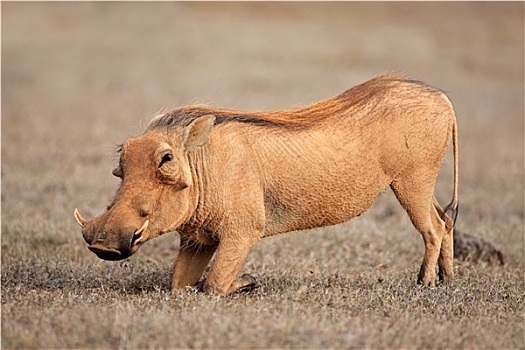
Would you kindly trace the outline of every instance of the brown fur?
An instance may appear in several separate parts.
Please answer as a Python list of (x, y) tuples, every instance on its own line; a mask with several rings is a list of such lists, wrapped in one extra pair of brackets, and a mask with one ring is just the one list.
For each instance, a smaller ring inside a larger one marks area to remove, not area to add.
[[(422, 83), (395, 76), (381, 76), (359, 85), (337, 96), (298, 110), (267, 112), (242, 112), (196, 106), (184, 107), (153, 118), (143, 135), (126, 141), (122, 148), (120, 165), (113, 173), (124, 180), (107, 212), (90, 222), (77, 218), (83, 226), (83, 234), (91, 249), (103, 259), (122, 259), (134, 253), (147, 240), (175, 229), (180, 233), (181, 248), (174, 267), (172, 288), (197, 284), (211, 258), (216, 255), (203, 286), (204, 291), (223, 295), (254, 285), (254, 279), (247, 275), (237, 278), (247, 254), (261, 238), (285, 232), (337, 224), (359, 215), (368, 209), (380, 193), (390, 186), (424, 240), (425, 252), (418, 279), (419, 284), (434, 285), (436, 278), (435, 266), (439, 265), (440, 279), (446, 282), (453, 277), (453, 221), (442, 209), (433, 194), (437, 174), (450, 140), (453, 139), (455, 179), (453, 200), (447, 208), (454, 212), (457, 207), (457, 127), (452, 105), (443, 93)], [(109, 253), (100, 250), (105, 245)]]

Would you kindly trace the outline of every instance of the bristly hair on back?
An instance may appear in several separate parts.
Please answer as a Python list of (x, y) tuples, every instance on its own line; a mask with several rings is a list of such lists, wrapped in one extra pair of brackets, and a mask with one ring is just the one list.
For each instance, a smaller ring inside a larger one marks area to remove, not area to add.
[(181, 107), (160, 115), (153, 117), (147, 126), (147, 130), (162, 128), (168, 128), (180, 126), (187, 126), (197, 118), (206, 115), (212, 115), (216, 117), (215, 125), (224, 123), (230, 121), (235, 121), (259, 125), (274, 125), (276, 126), (281, 124), (279, 121), (263, 117), (271, 112), (240, 111), (214, 108), (203, 105), (190, 105)]
[(339, 95), (313, 104), (306, 107), (294, 110), (268, 111), (241, 111), (213, 108), (201, 105), (193, 105), (181, 107), (160, 115), (153, 117), (145, 130), (152, 130), (162, 128), (170, 128), (188, 125), (197, 118), (206, 115), (212, 115), (216, 116), (215, 125), (230, 122), (248, 123), (253, 125), (294, 129), (305, 129), (313, 126), (333, 115), (342, 113), (351, 109), (366, 105), (389, 92), (390, 88), (402, 83), (414, 84), (428, 91), (437, 91), (424, 83), (395, 75), (383, 75), (353, 87)]

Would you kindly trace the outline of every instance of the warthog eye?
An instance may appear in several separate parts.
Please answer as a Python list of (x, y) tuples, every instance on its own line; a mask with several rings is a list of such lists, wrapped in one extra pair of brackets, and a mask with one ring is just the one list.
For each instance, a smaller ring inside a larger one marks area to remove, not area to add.
[(159, 169), (160, 168), (166, 163), (172, 160), (173, 160), (173, 155), (170, 153), (164, 154), (159, 165)]
[(181, 165), (178, 158), (174, 154), (172, 149), (167, 144), (160, 147), (155, 153), (154, 158), (158, 165), (158, 168), (156, 174), (157, 178), (164, 184), (173, 186), (177, 189), (182, 189), (188, 187), (188, 185), (183, 177)]

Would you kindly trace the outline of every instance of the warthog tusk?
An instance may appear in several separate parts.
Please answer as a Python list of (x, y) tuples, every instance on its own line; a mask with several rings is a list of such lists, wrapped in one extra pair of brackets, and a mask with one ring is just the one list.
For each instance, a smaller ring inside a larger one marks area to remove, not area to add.
[(79, 224), (79, 225), (83, 227), (88, 221), (84, 218), (83, 218), (81, 214), (79, 213), (78, 208), (75, 208), (74, 215), (76, 220)]
[[(142, 238), (141, 236), (142, 234), (147, 228), (149, 224), (149, 220), (146, 220), (142, 226), (142, 227), (138, 229), (138, 230), (134, 232), (134, 237), (136, 238), (136, 242), (140, 241)], [(138, 240), (137, 238), (138, 236)]]

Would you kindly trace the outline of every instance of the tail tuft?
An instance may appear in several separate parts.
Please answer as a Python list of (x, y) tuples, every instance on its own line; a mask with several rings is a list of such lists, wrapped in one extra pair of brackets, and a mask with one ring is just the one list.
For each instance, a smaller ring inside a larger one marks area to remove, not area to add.
[(445, 220), (444, 216), (445, 217), (447, 214), (452, 218), (453, 224), (452, 222), (452, 227), (454, 227), (456, 222), (459, 211), (459, 202), (455, 202), (453, 201), (447, 205), (443, 210), (443, 214), (442, 214), (441, 218)]

